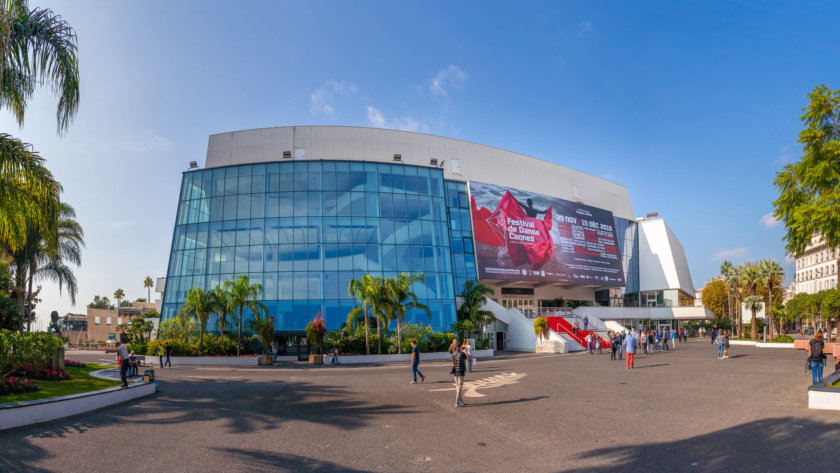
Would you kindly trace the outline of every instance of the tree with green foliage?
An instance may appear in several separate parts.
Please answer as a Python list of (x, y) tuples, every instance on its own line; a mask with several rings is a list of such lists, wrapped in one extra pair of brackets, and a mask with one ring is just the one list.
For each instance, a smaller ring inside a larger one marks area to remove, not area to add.
[(415, 293), (411, 290), (411, 286), (416, 282), (425, 282), (425, 275), (421, 273), (410, 274), (404, 272), (393, 278), (388, 278), (384, 280), (385, 298), (383, 312), (390, 314), (389, 319), (397, 321), (397, 345), (398, 353), (402, 353), (402, 340), (401, 335), (402, 321), (406, 320), (407, 313), (407, 309), (412, 309), (423, 312), (430, 320), (431, 314), (429, 307), (419, 302)]
[(218, 286), (213, 291), (213, 313), (215, 313), (217, 317), (216, 324), (219, 328), (219, 332), (221, 337), (225, 336), (225, 327), (228, 321), (228, 317), (231, 313), (229, 309), (229, 295), (225, 290)]
[[(68, 23), (48, 9), (34, 8), (30, 10), (26, 0), (5, 0), (0, 3), (0, 108), (8, 108), (22, 127), (29, 99), (33, 96), (37, 85), (52, 84), (54, 93), (58, 96), (57, 125), (59, 134), (67, 129), (78, 108), (79, 98), (79, 77), (77, 55), (77, 37)], [(60, 185), (44, 166), (44, 160), (26, 144), (5, 133), (0, 133), (0, 247), (11, 252), (17, 251), (24, 246), (30, 231), (49, 236), (54, 234), (58, 217)]]
[(774, 183), (780, 194), (774, 204), (774, 216), (784, 223), (786, 232), (784, 238), (787, 253), (800, 257), (815, 234), (821, 234), (830, 249), (840, 245), (840, 163), (840, 90), (833, 90), (824, 84), (814, 88), (807, 96), (809, 102), (800, 118), (804, 125), (798, 141), (802, 146), (802, 155), (798, 161), (786, 165), (776, 175)]
[(152, 302), (150, 291), (154, 284), (154, 282), (151, 277), (152, 276), (147, 276), (144, 280), (144, 287), (147, 288), (147, 297), (146, 301), (151, 302)]
[(114, 306), (110, 302), (109, 297), (103, 296), (95, 295), (92, 302), (87, 305), (88, 308), (99, 309), (113, 310)]
[(117, 301), (117, 307), (122, 307), (122, 303), (121, 302), (124, 297), (125, 297), (125, 293), (123, 289), (118, 289), (113, 293), (114, 297)]
[(718, 325), (723, 319), (727, 317), (729, 310), (729, 286), (723, 281), (718, 278), (707, 283), (703, 289), (701, 298), (704, 307), (708, 308), (715, 316), (715, 324)]
[(192, 287), (187, 293), (185, 302), (178, 310), (193, 317), (198, 321), (199, 333), (199, 347), (203, 352), (204, 340), (204, 335), (209, 317), (213, 309), (213, 291), (205, 291), (200, 287)]
[(770, 330), (770, 335), (771, 339), (775, 338), (775, 322), (773, 316), (773, 291), (774, 287), (781, 287), (784, 276), (784, 271), (780, 264), (772, 259), (764, 259), (759, 264), (761, 275), (761, 281), (768, 291), (768, 300), (766, 313)]
[(740, 264), (735, 266), (730, 266), (725, 276), (725, 280), (733, 294), (736, 302), (735, 311), (734, 316), (738, 319), (737, 328), (739, 337), (743, 332), (743, 320), (741, 312), (741, 304), (743, 297), (743, 280), (744, 266)]
[(223, 290), (228, 293), (227, 304), (227, 309), (231, 312), (238, 312), (237, 356), (241, 356), (241, 339), (244, 311), (246, 307), (257, 317), (257, 313), (263, 314), (267, 312), (267, 308), (259, 299), (263, 289), (260, 283), (251, 283), (247, 275), (242, 275), (235, 281), (229, 280), (224, 282), (222, 286)]
[(745, 297), (743, 302), (746, 308), (752, 312), (750, 326), (751, 337), (754, 341), (758, 339), (758, 320), (756, 316), (757, 311), (761, 310), (765, 302), (763, 297), (758, 295), (752, 295)]
[(358, 302), (360, 306), (353, 309), (348, 315), (348, 325), (351, 325), (352, 320), (363, 314), (364, 321), (366, 354), (370, 355), (369, 338), (369, 320), (368, 316), (369, 310), (375, 309), (381, 313), (381, 302), (383, 298), (384, 279), (378, 277), (374, 278), (369, 275), (365, 275), (359, 280), (353, 279), (349, 282), (348, 289), (348, 294)]
[(533, 324), (535, 333), (539, 341), (548, 336), (549, 332), (548, 320), (542, 317), (539, 317), (535, 319)]
[[(725, 282), (727, 277), (733, 266), (731, 262), (727, 260), (724, 260), (720, 267), (720, 274), (724, 279)], [(726, 282), (727, 288), (727, 304), (728, 316), (731, 321), (732, 317), (732, 312), (731, 314), (732, 306), (731, 300), (732, 292), (728, 282)]]
[(493, 294), (493, 289), (478, 283), (469, 278), (464, 284), (464, 289), (461, 295), (462, 301), (457, 313), (458, 320), (469, 320), (483, 328), (495, 321), (495, 316), (491, 311), (482, 309), (487, 295)]
[[(741, 277), (742, 284), (749, 294), (744, 300), (745, 304), (747, 299), (757, 297), (758, 287), (762, 279), (762, 274), (758, 264), (750, 263), (744, 267)], [(755, 299), (747, 308), (751, 311), (751, 337), (754, 341), (758, 336), (757, 310), (761, 310), (761, 305), (755, 303)], [(763, 304), (763, 297), (761, 299)]]

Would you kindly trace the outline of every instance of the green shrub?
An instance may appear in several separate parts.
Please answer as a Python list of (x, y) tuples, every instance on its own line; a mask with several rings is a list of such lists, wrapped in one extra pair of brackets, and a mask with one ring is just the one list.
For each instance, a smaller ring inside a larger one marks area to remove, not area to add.
[(489, 348), (490, 340), (486, 338), (481, 338), (476, 340), (476, 347), (475, 345), (476, 350), (484, 350)]
[(62, 344), (61, 339), (54, 337), (47, 333), (23, 333), (0, 329), (0, 369), (3, 374), (11, 366), (16, 366), (21, 364), (30, 365), (37, 371), (43, 370), (54, 356), (56, 351)]
[(778, 336), (774, 339), (772, 341), (776, 343), (793, 343), (794, 340), (793, 337), (785, 335), (786, 336)]

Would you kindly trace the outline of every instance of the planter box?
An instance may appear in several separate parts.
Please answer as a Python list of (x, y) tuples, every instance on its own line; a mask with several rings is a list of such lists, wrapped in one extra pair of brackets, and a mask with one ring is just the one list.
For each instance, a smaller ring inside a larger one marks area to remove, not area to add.
[(812, 409), (835, 410), (840, 412), (840, 388), (833, 388), (827, 386), (840, 380), (840, 370), (828, 376), (823, 378), (823, 382), (819, 384), (810, 386), (808, 392), (808, 407)]
[(324, 355), (322, 354), (310, 354), (309, 357), (309, 364), (324, 364)]
[(133, 384), (126, 388), (114, 388), (53, 398), (15, 403), (0, 404), (0, 430), (23, 426), (52, 420), (84, 413), (150, 395), (155, 394), (155, 382), (146, 384)]
[(262, 355), (258, 357), (258, 365), (261, 366), (273, 366), (274, 362), (273, 361), (273, 357), (270, 355)]
[[(398, 362), (409, 363), (411, 356), (410, 354), (390, 354), (386, 355), (362, 355), (338, 356), (340, 364), (384, 363), (387, 362)], [(421, 362), (437, 360), (450, 360), (451, 358), (448, 352), (433, 352), (431, 353), (421, 353)], [(480, 359), (494, 356), (494, 350), (488, 349), (486, 350), (475, 350), (474, 355), (476, 359)], [(330, 358), (326, 357), (327, 361)]]

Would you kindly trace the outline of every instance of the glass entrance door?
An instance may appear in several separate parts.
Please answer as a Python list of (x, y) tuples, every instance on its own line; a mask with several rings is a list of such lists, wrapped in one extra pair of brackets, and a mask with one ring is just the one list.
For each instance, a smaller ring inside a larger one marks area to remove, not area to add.
[(534, 311), (535, 306), (534, 299), (502, 299), (502, 305), (507, 308), (519, 310), (523, 315), (528, 316), (532, 315)]

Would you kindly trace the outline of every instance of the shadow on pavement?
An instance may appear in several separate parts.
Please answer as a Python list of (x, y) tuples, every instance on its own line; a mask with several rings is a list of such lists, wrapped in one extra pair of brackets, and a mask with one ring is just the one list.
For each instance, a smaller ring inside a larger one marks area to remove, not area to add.
[(658, 364), (649, 365), (641, 366), (634, 366), (633, 370), (634, 369), (639, 369), (648, 368), (665, 366), (669, 366), (671, 364), (667, 363), (662, 363)]
[[(840, 436), (840, 422), (827, 423), (791, 417), (765, 419), (747, 423), (702, 435), (675, 441), (594, 449), (572, 457), (572, 461), (591, 464), (585, 467), (556, 470), (564, 473), (667, 472), (732, 472), (737, 471), (776, 472), (792, 472), (807, 469), (836, 469), (836, 454), (837, 440)], [(628, 431), (628, 441), (633, 435), (631, 426)], [(595, 461), (601, 466), (590, 466)]]
[[(11, 430), (19, 440), (28, 436), (40, 438), (62, 437), (72, 432), (84, 432), (90, 429), (117, 423), (126, 426), (147, 424), (157, 426), (197, 421), (208, 422), (222, 421), (223, 429), (231, 433), (246, 433), (282, 429), (283, 423), (292, 419), (324, 424), (347, 430), (353, 430), (367, 425), (379, 416), (415, 413), (413, 408), (394, 403), (382, 404), (350, 399), (349, 392), (339, 386), (316, 386), (305, 382), (224, 380), (195, 378), (190, 380), (161, 380), (161, 392), (154, 397), (132, 402), (130, 411), (118, 406), (53, 422)], [(0, 441), (0, 450), (26, 448), (18, 441), (9, 446), (8, 437)], [(0, 471), (8, 471), (0, 461)]]
[(469, 401), (466, 406), (474, 406), (479, 407), (496, 405), (511, 404), (535, 401), (543, 399), (548, 399), (548, 396), (536, 396), (534, 397), (517, 399), (480, 403)]
[(314, 471), (327, 473), (332, 472), (365, 473), (371, 471), (349, 468), (340, 464), (296, 455), (257, 450), (249, 450), (227, 447), (229, 448), (211, 448), (220, 454), (230, 458), (232, 464), (239, 466), (246, 466), (257, 471), (290, 472)]

